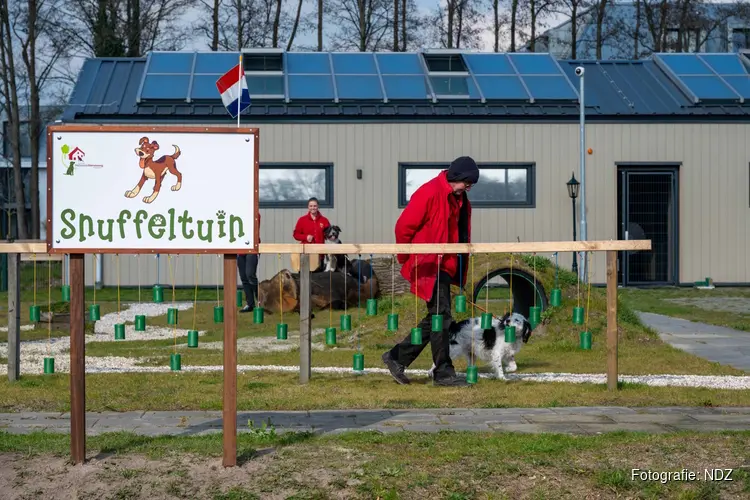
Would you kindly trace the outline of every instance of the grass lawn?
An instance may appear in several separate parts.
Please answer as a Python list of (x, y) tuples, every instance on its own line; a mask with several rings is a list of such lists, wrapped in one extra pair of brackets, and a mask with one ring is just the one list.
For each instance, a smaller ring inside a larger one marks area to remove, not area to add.
[(623, 289), (619, 291), (622, 301), (634, 310), (661, 314), (714, 325), (727, 327), (750, 332), (750, 288), (716, 288), (712, 290), (703, 290), (692, 288), (656, 288), (654, 289)]
[[(419, 376), (411, 386), (398, 386), (387, 376), (370, 374), (360, 377), (353, 374), (325, 375), (314, 373), (310, 385), (299, 386), (297, 373), (251, 372), (239, 374), (238, 407), (242, 409), (280, 409), (450, 407), (555, 406), (574, 405), (750, 405), (750, 391), (655, 387), (624, 384), (622, 390), (612, 394), (601, 385), (495, 381), (482, 379), (475, 389), (434, 388)], [(519, 373), (549, 372), (606, 373), (606, 291), (592, 288), (589, 304), (583, 294), (581, 304), (589, 307), (588, 324), (583, 327), (571, 324), (572, 309), (578, 302), (574, 276), (560, 270), (560, 280), (563, 285), (563, 306), (543, 312), (544, 324), (539, 326), (517, 357)], [(86, 381), (88, 410), (114, 410), (221, 409), (221, 373), (182, 373), (88, 374)], [(365, 356), (365, 368), (382, 368), (381, 354), (403, 338), (426, 312), (425, 306), (408, 294), (394, 299), (394, 310), (399, 313), (399, 332), (386, 331), (386, 316), (391, 310), (391, 296), (380, 297), (377, 317), (366, 317), (364, 309), (351, 308), (353, 332), (343, 332), (338, 329), (341, 311), (315, 311), (312, 366), (338, 366), (349, 370), (358, 345)], [(181, 352), (183, 366), (222, 365), (223, 325), (213, 323), (211, 291), (203, 291), (205, 300), (194, 310), (180, 311), (178, 328), (204, 330), (198, 349), (187, 349), (185, 336), (160, 340), (112, 342), (100, 341), (86, 343), (86, 356), (135, 358), (137, 365), (168, 366), (170, 352)], [(632, 375), (659, 374), (744, 375), (743, 371), (712, 363), (669, 346), (641, 324), (625, 298), (618, 303), (619, 373)], [(264, 324), (252, 324), (252, 314), (238, 314), (238, 363), (242, 365), (299, 365), (298, 314), (284, 314), (284, 322), (289, 323), (289, 341), (275, 341), (275, 328), (279, 315), (266, 315)], [(0, 411), (40, 410), (63, 411), (68, 410), (68, 374), (60, 373), (53, 376), (23, 376), (21, 382), (12, 384), (0, 378)], [(96, 295), (103, 315), (118, 309), (111, 290), (99, 290)], [(329, 323), (337, 327), (338, 346), (324, 346), (322, 331)], [(39, 324), (35, 330), (21, 332), (23, 340), (47, 338), (47, 324)], [(507, 306), (494, 290), (487, 303), (494, 314), (502, 314)], [(593, 350), (580, 350), (578, 336), (585, 327), (593, 334)], [(411, 367), (427, 369), (432, 365), (429, 346)], [(551, 290), (553, 267), (540, 268), (540, 277)], [(147, 318), (149, 327), (167, 326), (165, 315)], [(183, 290), (177, 300), (193, 301), (192, 290)], [(466, 369), (464, 360), (454, 362), (458, 371)], [(458, 320), (471, 315), (471, 307), (467, 313), (454, 313)], [(67, 335), (63, 329), (52, 336)], [(128, 300), (121, 295), (121, 306)], [(480, 362), (480, 372), (487, 369)], [(363, 289), (363, 306), (367, 295)], [(68, 356), (67, 350), (57, 356)]]
[[(78, 498), (178, 498), (224, 500), (246, 500), (264, 498), (309, 499), (345, 498), (358, 499), (579, 499), (583, 498), (704, 499), (738, 499), (750, 496), (750, 472), (747, 468), (750, 432), (655, 434), (614, 433), (596, 436), (540, 435), (452, 432), (429, 434), (404, 432), (395, 434), (352, 433), (335, 436), (277, 435), (271, 430), (240, 434), (238, 440), (238, 467), (225, 469), (221, 465), (221, 435), (152, 438), (123, 433), (88, 437), (89, 463), (83, 469), (69, 465), (69, 439), (66, 435), (34, 434), (20, 436), (0, 433), (0, 483), (11, 496), (21, 498), (73, 497)], [(632, 469), (657, 473), (686, 470), (698, 474), (698, 481), (633, 480)], [(704, 469), (732, 469), (731, 481), (704, 480)]]

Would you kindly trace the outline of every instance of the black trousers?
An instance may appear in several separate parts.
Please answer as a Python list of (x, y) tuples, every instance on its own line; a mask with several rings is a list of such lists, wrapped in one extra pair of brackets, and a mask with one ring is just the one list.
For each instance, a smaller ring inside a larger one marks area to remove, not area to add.
[(259, 254), (240, 254), (237, 258), (237, 264), (247, 304), (253, 309), (255, 306), (255, 299), (258, 294), (258, 287), (257, 270), (259, 258)]
[[(451, 310), (450, 288), (451, 278), (448, 274), (441, 271), (431, 298), (427, 303), (428, 313), (418, 325), (422, 330), (422, 345), (412, 345), (410, 335), (392, 348), (391, 355), (399, 363), (407, 367), (419, 356), (429, 342), (432, 352), (433, 361), (435, 365), (434, 377), (437, 379), (455, 376), (455, 370), (449, 352), (449, 337), (448, 330), (453, 321)], [(432, 314), (443, 314), (443, 330), (439, 332), (432, 332)]]

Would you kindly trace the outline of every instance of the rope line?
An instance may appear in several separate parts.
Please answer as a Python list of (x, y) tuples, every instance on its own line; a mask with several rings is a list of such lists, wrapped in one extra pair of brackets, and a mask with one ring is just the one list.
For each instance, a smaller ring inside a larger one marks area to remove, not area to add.
[(278, 258), (278, 275), (277, 273), (279, 284), (279, 297), (280, 317), (280, 321), (283, 325), (283, 314), (282, 291), (282, 285), (280, 273), (281, 271), (281, 253), (277, 254)]
[(370, 297), (372, 300), (373, 296), (373, 280), (372, 282), (373, 276), (373, 265), (372, 267), (373, 261), (373, 254), (370, 254)]
[(489, 256), (488, 254), (488, 259), (486, 267), (486, 273), (485, 286), (486, 294), (485, 301), (485, 310), (488, 310), (489, 288), (490, 287), (489, 282)]
[(51, 340), (51, 323), (52, 319), (51, 300), (51, 259), (48, 259), (48, 333), (47, 354), (50, 358)]
[(435, 288), (437, 298), (436, 303), (436, 308), (437, 314), (442, 314), (440, 313), (439, 302), (440, 296), (439, 289), (440, 267), (442, 258), (442, 254), (438, 254), (438, 262), (436, 278)]
[(217, 261), (216, 270), (216, 281), (217, 285), (216, 286), (217, 306), (220, 306), (220, 298), (219, 287), (220, 265), (220, 257), (221, 256), (217, 255), (217, 258), (216, 263)]
[(590, 259), (590, 252), (586, 252), (587, 263), (586, 264), (586, 270), (588, 286), (587, 299), (586, 311), (585, 330), (588, 331), (589, 322), (590, 300), (591, 283), (590, 278), (590, 262), (587, 260)]
[[(168, 264), (170, 276), (170, 280), (172, 285), (172, 301), (173, 309), (175, 306), (175, 287), (174, 274), (171, 259), (172, 261), (172, 255), (168, 253)], [(173, 326), (173, 331), (174, 351), (175, 355), (177, 352), (177, 341), (176, 330), (177, 324), (176, 320)]]
[(200, 254), (197, 254), (195, 259), (196, 263), (195, 270), (195, 284), (194, 299), (194, 303), (193, 312), (194, 310), (193, 319), (193, 325), (192, 330), (196, 330), (196, 324), (197, 302), (198, 289), (199, 271), (199, 260)]
[(332, 326), (332, 278), (333, 272), (329, 272), (329, 324), (329, 328), (333, 327)]
[[(534, 253), (533, 256), (533, 262), (534, 282), (535, 288), (536, 288), (537, 283), (536, 266), (536, 253)], [(535, 290), (534, 295), (534, 307), (536, 307), (537, 302), (537, 291)], [(512, 280), (512, 275), (511, 278)]]
[(394, 308), (395, 286), (395, 255), (392, 255), (392, 281), (391, 285), (392, 295), (392, 309), (391, 314), (394, 314)]
[(34, 279), (33, 277), (34, 285), (34, 293), (33, 304), (36, 305), (37, 303), (36, 297), (37, 291), (37, 266), (36, 253), (34, 253), (33, 256), (33, 269)]
[(141, 301), (141, 269), (140, 254), (136, 254), (137, 262), (138, 272), (137, 270), (138, 277), (138, 302), (140, 305)]
[(509, 292), (509, 314), (513, 315), (513, 297), (512, 288), (513, 272), (513, 268), (514, 254), (511, 253), (510, 265), (510, 269)]
[[(357, 350), (359, 351), (361, 350), (360, 345), (360, 333), (362, 325), (361, 320), (361, 282), (359, 278), (357, 279), (358, 285), (358, 323), (357, 336), (356, 334), (357, 340)], [(358, 277), (362, 276), (361, 275), (361, 254), (358, 254)]]
[(116, 254), (116, 261), (117, 283), (117, 306), (118, 314), (117, 319), (118, 317), (117, 323), (120, 324), (120, 309), (121, 311), (120, 304), (120, 263), (119, 254)]
[(417, 261), (419, 255), (415, 254), (415, 262), (414, 266), (415, 276), (415, 295), (414, 293), (415, 299), (415, 328), (418, 327), (418, 270)]
[[(577, 307), (580, 307), (580, 273), (577, 272)], [(579, 261), (580, 259), (580, 254), (579, 256)]]
[(96, 253), (93, 256), (93, 263), (94, 271), (92, 277), (94, 291), (93, 294), (93, 304), (96, 304), (96, 274), (98, 257)]
[(558, 261), (558, 252), (556, 252), (554, 253), (555, 257), (555, 288), (558, 288), (558, 274), (559, 270)]
[[(474, 263), (475, 259), (472, 253), (470, 253), (469, 256), (471, 267), (472, 287), (472, 291), (476, 290), (475, 289), (475, 284)], [(472, 337), (471, 362), (472, 366), (474, 365), (475, 341), (475, 337), (472, 326)], [(474, 310), (475, 305), (473, 299), (471, 302), (471, 314), (472, 322), (475, 321)]]

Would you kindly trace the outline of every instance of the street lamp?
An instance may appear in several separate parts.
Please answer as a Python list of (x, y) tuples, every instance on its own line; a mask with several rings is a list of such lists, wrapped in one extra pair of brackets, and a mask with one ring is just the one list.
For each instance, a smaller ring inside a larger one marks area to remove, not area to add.
[[(568, 191), (568, 194), (572, 201), (573, 215), (573, 241), (576, 241), (576, 198), (578, 197), (580, 184), (575, 178), (574, 173), (572, 173), (571, 179), (566, 183)], [(572, 271), (576, 274), (578, 270), (576, 252), (573, 252), (573, 256)]]

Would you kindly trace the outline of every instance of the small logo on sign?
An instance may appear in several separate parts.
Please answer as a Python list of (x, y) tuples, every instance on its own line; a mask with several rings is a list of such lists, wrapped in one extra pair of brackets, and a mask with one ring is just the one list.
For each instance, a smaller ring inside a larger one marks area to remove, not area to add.
[(101, 168), (104, 166), (100, 164), (91, 164), (83, 163), (83, 159), (85, 158), (85, 152), (77, 146), (72, 149), (65, 143), (61, 148), (63, 164), (67, 165), (66, 172), (62, 175), (74, 175), (75, 169), (77, 167), (86, 167)]

